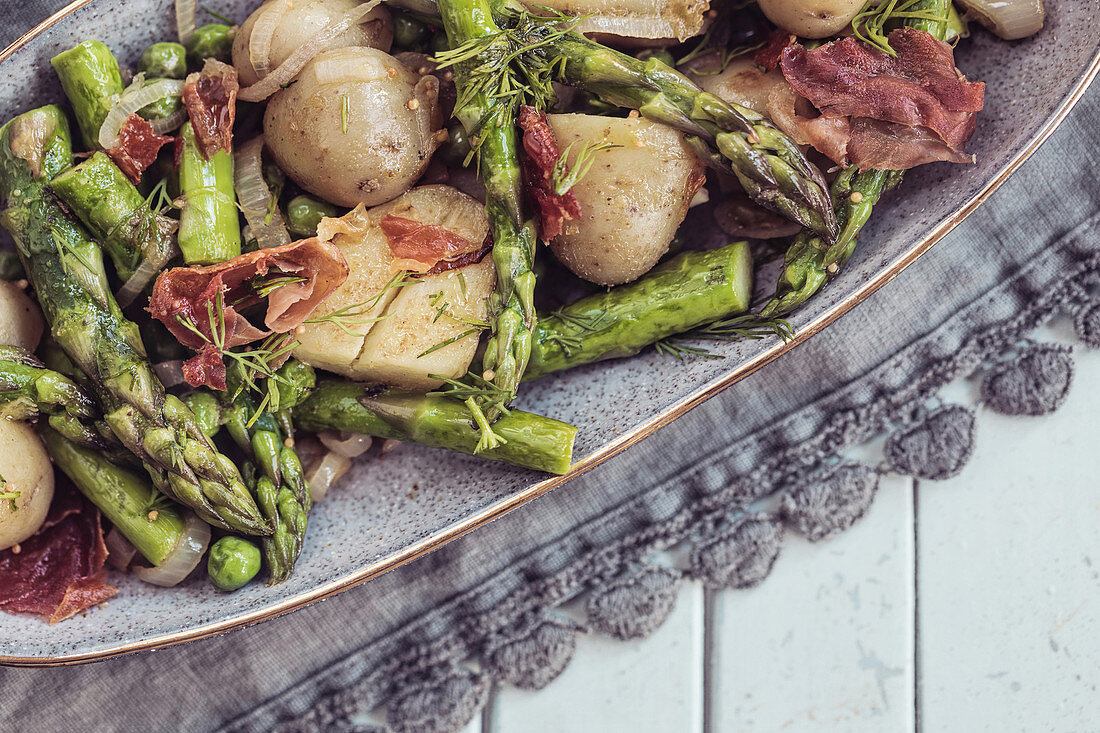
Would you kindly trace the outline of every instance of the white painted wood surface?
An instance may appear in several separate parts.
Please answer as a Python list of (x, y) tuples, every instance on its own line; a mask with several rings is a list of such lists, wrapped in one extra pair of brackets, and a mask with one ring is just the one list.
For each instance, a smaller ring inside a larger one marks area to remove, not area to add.
[(1054, 416), (1010, 419), (987, 411), (980, 413), (974, 456), (961, 475), (945, 482), (914, 482), (904, 477), (886, 477), (869, 514), (846, 534), (816, 545), (789, 535), (772, 575), (755, 590), (705, 593), (697, 586), (685, 586), (669, 620), (645, 641), (627, 643), (582, 634), (574, 660), (559, 678), (539, 692), (496, 689), (485, 714), (468, 728), (486, 733), (603, 732), (668, 733), (868, 731), (1093, 733), (1100, 730), (1100, 353), (1078, 349), (1075, 382), (1066, 404)]

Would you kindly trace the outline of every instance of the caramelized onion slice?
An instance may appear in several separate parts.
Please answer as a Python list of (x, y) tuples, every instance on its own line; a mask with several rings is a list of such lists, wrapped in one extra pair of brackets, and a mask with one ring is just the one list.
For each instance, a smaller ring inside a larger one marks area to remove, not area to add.
[(140, 566), (133, 567), (134, 574), (144, 582), (164, 587), (175, 586), (189, 575), (200, 562), (210, 541), (211, 535), (211, 527), (192, 512), (188, 512), (185, 518), (184, 531), (176, 546), (160, 565), (154, 567)]

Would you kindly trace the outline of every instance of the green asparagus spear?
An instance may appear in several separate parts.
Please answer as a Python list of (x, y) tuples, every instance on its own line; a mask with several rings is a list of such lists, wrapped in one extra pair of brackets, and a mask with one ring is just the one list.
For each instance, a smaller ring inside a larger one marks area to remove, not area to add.
[(184, 528), (183, 512), (178, 506), (167, 500), (145, 478), (113, 464), (96, 451), (77, 446), (49, 427), (40, 427), (39, 431), (55, 464), (70, 478), (79, 489), (150, 563), (159, 566), (172, 552), (182, 539)]
[(145, 73), (147, 78), (161, 78), (184, 79), (187, 73), (186, 50), (183, 45), (173, 42), (157, 42), (148, 47), (140, 56), (137, 67), (138, 72)]
[[(284, 582), (290, 575), (301, 550), (307, 526), (307, 517), (312, 505), (311, 495), (305, 482), (302, 464), (291, 444), (286, 441), (293, 434), (283, 430), (276, 418), (267, 408), (255, 405), (250, 391), (245, 387), (241, 364), (235, 363), (230, 366), (227, 376), (229, 391), (224, 394), (222, 421), (237, 444), (251, 459), (261, 474), (252, 484), (262, 514), (274, 528), (272, 534), (263, 538), (262, 546), (268, 572), (268, 586)], [(312, 370), (303, 364), (308, 371), (310, 390), (315, 381)], [(286, 376), (276, 374), (276, 386)], [(296, 371), (299, 381), (304, 372)]]
[(574, 32), (562, 33), (557, 26), (532, 21), (526, 12), (503, 4), (497, 13), (530, 37), (529, 54), (554, 71), (556, 81), (588, 91), (606, 103), (638, 110), (641, 116), (686, 132), (689, 142), (707, 164), (734, 175), (752, 200), (808, 228), (831, 242), (838, 229), (824, 178), (793, 141), (757, 112), (702, 91), (684, 76), (654, 56), (643, 60), (615, 51)]
[(172, 237), (176, 222), (154, 212), (146, 199), (105, 153), (97, 152), (88, 159), (54, 177), (49, 186), (69, 207), (110, 256), (121, 279), (128, 280), (144, 257), (163, 265), (174, 248)]
[(121, 442), (145, 463), (157, 488), (191, 507), (212, 524), (256, 535), (271, 531), (245, 487), (233, 462), (211, 447), (191, 413), (177, 398), (166, 394), (147, 359), (135, 324), (125, 319), (108, 288), (101, 249), (46, 190), (46, 181), (72, 164), (71, 142), (67, 122), (60, 108), (49, 105), (18, 116), (0, 128), (0, 221), (14, 237), (54, 339), (89, 379), (108, 425)]
[(223, 150), (218, 150), (208, 162), (197, 146), (191, 123), (184, 123), (181, 132), (183, 147), (180, 168), (180, 186), (184, 199), (179, 225), (178, 242), (187, 265), (201, 265), (219, 263), (241, 254), (240, 228), (235, 196), (232, 154)]
[(666, 337), (688, 331), (698, 326), (748, 309), (752, 290), (752, 256), (747, 242), (738, 242), (715, 250), (686, 252), (660, 265), (635, 282), (591, 295), (540, 317), (536, 330), (532, 356), (524, 379), (533, 380), (546, 374), (605, 359), (629, 356)]
[[(537, 235), (534, 221), (523, 210), (517, 136), (515, 126), (516, 98), (500, 97), (495, 90), (477, 81), (477, 70), (487, 64), (500, 66), (499, 50), (488, 44), (473, 57), (455, 64), (460, 104), (454, 113), (470, 136), (478, 139), (479, 173), (486, 190), (486, 210), (493, 236), (492, 255), (497, 275), (496, 289), (491, 299), (492, 331), (484, 356), (485, 378), (493, 383), (508, 400), (513, 399), (528, 363), (536, 317), (533, 299), (535, 276), (532, 270)], [(466, 43), (500, 36), (500, 30), (493, 20), (487, 0), (442, 0), (439, 5), (450, 46), (455, 49)], [(500, 402), (490, 402), (480, 423), (487, 426), (502, 413)], [(482, 450), (498, 445), (498, 437), (487, 427), (483, 432)], [(480, 407), (471, 402), (471, 409)]]
[(444, 397), (389, 390), (338, 380), (323, 380), (306, 400), (294, 409), (295, 422), (301, 428), (312, 431), (335, 430), (365, 434), (451, 450), (536, 470), (563, 475), (569, 470), (576, 428), (560, 421), (517, 410), (511, 410), (494, 424), (493, 428), (505, 442), (495, 448), (478, 452), (479, 429), (471, 423), (469, 412), (461, 402)]
[[(858, 170), (853, 166), (838, 175), (831, 187), (831, 196), (840, 231), (834, 242), (827, 242), (813, 233), (804, 231), (795, 238), (788, 249), (774, 296), (761, 310), (761, 317), (772, 318), (785, 316), (803, 304), (840, 271), (851, 257), (862, 229), (883, 193), (899, 184), (904, 174), (900, 171)], [(906, 25), (925, 31), (942, 40), (946, 38), (951, 0), (919, 0), (905, 10), (917, 16), (903, 19)]]
[(761, 316), (768, 318), (785, 316), (803, 304), (844, 266), (854, 250), (858, 235), (892, 177), (890, 172), (875, 170), (858, 171), (854, 166), (838, 174), (831, 187), (841, 232), (832, 246), (813, 233), (804, 231), (795, 237), (786, 254), (775, 295), (761, 310)]
[(88, 40), (52, 58), (51, 63), (71, 104), (86, 147), (91, 150), (99, 149), (99, 131), (109, 111), (122, 92), (123, 88), (118, 62), (108, 47), (100, 41)]
[(44, 416), (53, 428), (75, 443), (98, 450), (106, 449), (107, 442), (93, 424), (99, 416), (98, 407), (81, 387), (64, 375), (49, 369), (30, 352), (15, 346), (0, 346), (0, 419), (27, 420)]

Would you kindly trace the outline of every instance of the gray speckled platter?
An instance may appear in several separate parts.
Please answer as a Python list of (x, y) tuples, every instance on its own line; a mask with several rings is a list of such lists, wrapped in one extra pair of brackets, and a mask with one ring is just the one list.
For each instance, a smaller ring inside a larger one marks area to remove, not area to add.
[[(34, 618), (4, 615), (0, 624), (0, 663), (49, 665), (87, 661), (197, 638), (272, 617), (357, 584), (459, 536), (567, 480), (404, 445), (385, 458), (363, 461), (314, 511), (301, 561), (289, 582), (271, 590), (258, 583), (231, 595), (219, 594), (201, 577), (172, 589), (154, 588), (117, 573), (111, 578), (122, 590), (107, 607), (52, 627)], [(908, 175), (900, 192), (880, 206), (843, 274), (792, 319), (800, 341), (816, 333), (896, 275), (961, 220), (1016, 168), (1054, 129), (1096, 73), (1100, 55), (1100, 0), (1047, 0), (1048, 26), (1038, 37), (1008, 44), (981, 32), (959, 49), (958, 64), (970, 78), (987, 82), (987, 104), (970, 147), (978, 156), (977, 166), (930, 165)], [(766, 340), (719, 346), (727, 357), (674, 363), (653, 354), (554, 375), (524, 389), (521, 406), (580, 426), (573, 476), (609, 457), (795, 345)], [(79, 0), (0, 55), (0, 120), (62, 96), (47, 60), (57, 52), (89, 37), (108, 42), (123, 64), (133, 63), (146, 44), (174, 36), (172, 0), (126, 0), (126, 12), (104, 0)], [(241, 21), (259, 0), (212, 2), (214, 9)]]

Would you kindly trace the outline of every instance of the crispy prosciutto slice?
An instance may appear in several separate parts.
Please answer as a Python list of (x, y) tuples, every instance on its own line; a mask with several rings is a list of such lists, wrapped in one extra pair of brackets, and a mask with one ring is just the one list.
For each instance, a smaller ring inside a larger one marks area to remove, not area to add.
[(433, 274), (466, 266), (480, 261), (489, 249), (487, 242), (474, 243), (441, 226), (424, 224), (407, 218), (386, 214), (379, 223), (395, 259), (392, 266), (397, 269), (424, 274)]
[(847, 159), (838, 159), (839, 145), (817, 147), (840, 164), (851, 163), (864, 168), (903, 169), (934, 160), (970, 161), (961, 150), (975, 130), (976, 114), (984, 107), (984, 83), (969, 81), (955, 66), (951, 47), (922, 30), (903, 28), (892, 31), (888, 39), (897, 54), (895, 58), (850, 37), (810, 50), (796, 43), (782, 50), (780, 66), (784, 76), (797, 94), (809, 101), (828, 120), (845, 120), (847, 129), (833, 129), (833, 134), (849, 137), (843, 149)]
[[(347, 279), (349, 268), (339, 248), (327, 241), (311, 238), (284, 245), (243, 254), (227, 262), (209, 266), (174, 268), (161, 274), (156, 281), (150, 301), (149, 312), (164, 324), (181, 343), (200, 352), (184, 364), (184, 376), (192, 386), (206, 385), (222, 391), (226, 388), (220, 350), (215, 344), (228, 348), (248, 344), (276, 333), (286, 333), (303, 323), (322, 301)], [(253, 326), (239, 311), (266, 300), (265, 330)], [(270, 275), (274, 278), (286, 277), (282, 280), (267, 280), (266, 297), (257, 292), (256, 280)]]
[(119, 136), (119, 145), (107, 151), (108, 154), (119, 168), (135, 185), (140, 183), (144, 171), (154, 163), (161, 147), (173, 141), (172, 137), (159, 135), (155, 133), (151, 124), (135, 112), (127, 118), (121, 128)]
[(553, 177), (554, 168), (561, 154), (545, 114), (530, 106), (524, 105), (520, 108), (517, 122), (523, 131), (523, 145), (522, 168), (525, 194), (536, 213), (540, 240), (548, 241), (561, 234), (564, 222), (577, 219), (581, 216), (581, 207), (574, 193), (568, 190), (564, 195), (554, 192)]
[(182, 98), (194, 130), (197, 144), (204, 157), (209, 161), (218, 150), (230, 151), (232, 144), (232, 132), (235, 118), (236, 98), (239, 87), (237, 73), (234, 67), (208, 57), (202, 70), (188, 75), (185, 81)]
[(51, 623), (56, 623), (103, 602), (117, 593), (117, 588), (106, 583), (104, 567), (107, 552), (98, 510), (70, 487), (65, 491), (59, 490), (55, 495), (46, 520), (36, 534), (21, 544), (18, 553), (8, 550), (0, 552), (0, 610), (41, 615)]

